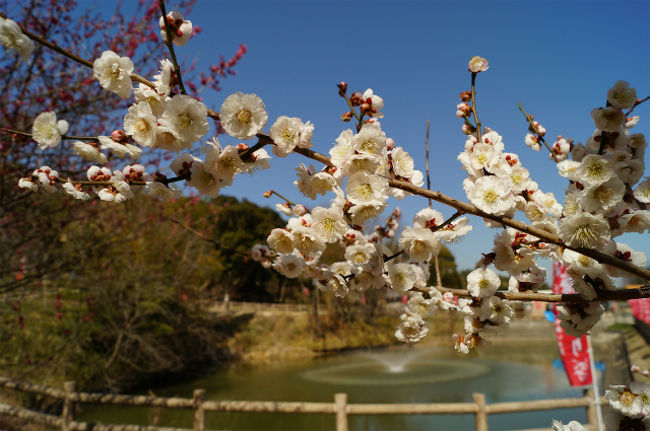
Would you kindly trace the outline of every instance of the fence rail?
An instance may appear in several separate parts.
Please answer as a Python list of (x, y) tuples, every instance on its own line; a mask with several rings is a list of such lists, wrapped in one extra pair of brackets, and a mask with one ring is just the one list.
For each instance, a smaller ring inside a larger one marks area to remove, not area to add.
[[(346, 393), (335, 394), (333, 403), (319, 402), (249, 401), (225, 401), (205, 400), (205, 391), (201, 389), (194, 389), (193, 398), (168, 398), (160, 397), (76, 392), (76, 383), (66, 382), (63, 390), (28, 383), (0, 377), (0, 387), (26, 393), (42, 395), (62, 401), (62, 411), (60, 416), (51, 415), (5, 404), (0, 403), (0, 414), (57, 427), (65, 431), (206, 431), (205, 412), (235, 412), (325, 414), (334, 414), (336, 419), (336, 431), (348, 431), (348, 415), (423, 414), (474, 414), (476, 431), (488, 431), (488, 415), (517, 412), (547, 410), (582, 407), (587, 409), (588, 429), (596, 429), (595, 403), (592, 392), (588, 390), (582, 398), (572, 398), (486, 404), (484, 394), (474, 393), (472, 403), (373, 404), (348, 404)], [(76, 403), (92, 403), (194, 410), (193, 429), (149, 426), (90, 423), (73, 421)], [(604, 405), (606, 401), (603, 396), (599, 402)]]

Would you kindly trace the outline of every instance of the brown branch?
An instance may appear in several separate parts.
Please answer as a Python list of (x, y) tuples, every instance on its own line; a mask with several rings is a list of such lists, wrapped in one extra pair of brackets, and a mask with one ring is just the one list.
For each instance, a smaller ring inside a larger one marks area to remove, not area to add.
[[(546, 231), (530, 226), (523, 222), (507, 217), (486, 213), (472, 204), (457, 200), (438, 191), (431, 191), (404, 181), (392, 179), (388, 179), (389, 186), (445, 204), (465, 213), (488, 219), (540, 238), (544, 242), (566, 248), (592, 258), (601, 263), (611, 265), (638, 276), (646, 280), (650, 280), (650, 271), (631, 264), (615, 257), (596, 250), (568, 245), (557, 236)], [(295, 152), (332, 167), (333, 165), (327, 156), (304, 148), (294, 148)], [(258, 133), (258, 137), (265, 137), (271, 140), (268, 136)]]
[[(508, 300), (529, 302), (536, 301), (558, 303), (585, 304), (592, 302), (597, 302), (613, 300), (625, 300), (645, 298), (650, 298), (650, 285), (646, 285), (640, 288), (634, 289), (606, 290), (598, 290), (595, 298), (588, 300), (577, 294), (558, 294), (538, 292), (519, 292), (497, 291), (494, 296)], [(466, 289), (454, 289), (442, 287), (437, 287), (442, 293), (449, 292), (458, 297), (472, 298), (471, 294)], [(413, 291), (417, 291), (426, 294), (430, 292), (425, 289), (420, 289), (414, 288)]]
[[(93, 69), (93, 63), (76, 55), (71, 52), (52, 43), (28, 30), (18, 22), (17, 24), (25, 35), (36, 42), (51, 49), (60, 54), (84, 66)], [(141, 83), (148, 86), (153, 89), (155, 89), (155, 84), (151, 81), (135, 73), (131, 73), (130, 76), (131, 80)], [(0, 17), (7, 19), (6, 14), (0, 13)], [(209, 110), (214, 115), (214, 111)], [(218, 120), (218, 112), (216, 115)]]

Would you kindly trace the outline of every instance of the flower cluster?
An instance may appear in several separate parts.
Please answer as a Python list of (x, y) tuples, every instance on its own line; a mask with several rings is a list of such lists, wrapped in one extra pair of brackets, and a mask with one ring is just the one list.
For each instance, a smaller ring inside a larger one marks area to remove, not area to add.
[[(584, 145), (560, 136), (550, 147), (545, 140), (546, 128), (526, 114), (530, 127), (524, 142), (535, 151), (546, 145), (560, 175), (570, 180), (563, 206), (533, 180), (517, 154), (506, 151), (501, 135), (477, 121), (475, 83), (478, 74), (489, 69), (487, 59), (475, 56), (468, 61), (472, 90), (462, 92), (456, 112), (467, 140), (458, 158), (468, 175), (462, 185), (471, 204), (448, 219), (430, 206), (417, 212), (410, 225), (399, 231), (400, 210), (393, 211), (382, 226), (375, 223), (387, 208), (389, 198), (403, 199), (412, 192), (425, 196), (423, 173), (415, 168), (413, 157), (382, 130), (384, 100), (371, 89), (349, 93), (346, 82), (338, 83), (338, 93), (348, 105), (341, 119), (356, 126), (342, 131), (329, 150), (330, 158), (311, 151), (314, 125), (297, 117), (279, 116), (265, 134), (268, 118), (265, 104), (257, 94), (234, 93), (225, 99), (218, 114), (209, 110), (202, 102), (185, 93), (178, 66), (164, 58), (152, 82), (134, 74), (133, 61), (108, 50), (93, 62), (93, 75), (102, 87), (126, 99), (134, 98), (123, 119), (123, 128), (102, 136), (76, 139), (72, 146), (76, 154), (94, 164), (87, 169), (87, 181), (60, 178), (57, 172), (44, 165), (18, 183), (22, 189), (56, 191), (58, 186), (76, 199), (91, 199), (91, 191), (101, 200), (119, 203), (136, 196), (135, 186), (143, 186), (150, 194), (164, 198), (174, 193), (169, 184), (183, 181), (204, 196), (215, 197), (241, 173), (251, 173), (270, 167), (270, 156), (262, 146), (271, 145), (273, 154), (281, 158), (295, 152), (324, 163), (323, 169), (300, 163), (294, 184), (305, 197), (330, 196), (329, 205), (311, 207), (286, 200), (276, 206), (290, 218), (284, 227), (271, 230), (266, 244), (255, 246), (251, 252), (253, 259), (289, 278), (310, 278), (315, 286), (342, 298), (352, 291), (388, 288), (407, 299), (396, 335), (402, 342), (417, 342), (428, 333), (425, 316), (435, 309), (453, 309), (463, 313), (465, 334), (454, 334), (457, 349), (464, 352), (480, 344), (484, 332), (507, 324), (513, 316), (512, 306), (497, 293), (502, 284), (496, 270), (509, 274), (508, 288), (513, 294), (538, 289), (547, 274), (537, 263), (539, 256), (563, 261), (578, 293), (590, 301), (601, 289), (614, 289), (612, 278), (623, 275), (622, 265), (644, 266), (646, 256), (612, 239), (626, 232), (646, 232), (650, 226), (650, 178), (643, 179), (646, 138), (629, 131), (639, 120), (622, 111), (637, 106), (636, 92), (625, 81), (619, 81), (607, 92), (607, 105), (590, 113), (597, 128)], [(429, 267), (445, 243), (455, 243), (472, 229), (462, 212), (483, 216), (489, 226), (503, 228), (495, 237), (493, 247), (467, 277), (467, 298), (458, 298), (440, 286), (429, 286)], [(171, 164), (172, 178), (160, 172), (148, 173), (142, 164), (128, 164), (121, 169), (105, 166), (112, 157), (138, 159), (144, 150), (158, 149), (177, 153)], [(587, 331), (599, 318), (602, 308), (596, 301), (585, 305), (569, 305), (559, 309), (563, 327), (572, 334)], [(57, 120), (55, 112), (44, 112), (34, 120), (32, 136), (42, 149), (56, 147), (66, 136), (68, 123)], [(191, 22), (174, 10), (160, 19), (161, 36), (180, 46), (186, 43), (193, 32)], [(221, 145), (216, 136), (198, 146), (210, 130), (208, 117), (218, 120), (226, 133), (239, 140), (259, 139), (256, 144)], [(26, 44), (10, 20), (0, 21), (0, 41), (7, 47), (26, 53)], [(517, 210), (529, 220), (525, 233), (512, 227)], [(608, 260), (590, 258), (594, 249), (607, 254)], [(167, 44), (175, 60), (172, 43)], [(141, 83), (135, 90), (132, 79)]]
[[(585, 144), (574, 144), (572, 139), (559, 137), (550, 149), (560, 175), (570, 180), (563, 207), (551, 193), (544, 193), (522, 165), (518, 154), (504, 152), (501, 136), (486, 128), (481, 135), (469, 121), (471, 111), (467, 108), (456, 108), (463, 113), (464, 131), (468, 123), (473, 131), (466, 142), (464, 151), (458, 157), (469, 176), (462, 184), (470, 201), (484, 213), (511, 218), (520, 210), (530, 221), (530, 226), (560, 238), (569, 248), (560, 248), (535, 236), (509, 227), (495, 237), (493, 250), (481, 260), (481, 267), (468, 276), (468, 289), (473, 297), (482, 298), (490, 297), (500, 285), (495, 275), (488, 277), (485, 272), (487, 264), (510, 274), (509, 290), (515, 292), (534, 290), (543, 283), (546, 273), (536, 262), (537, 257), (549, 257), (564, 264), (577, 292), (586, 299), (594, 299), (599, 289), (614, 289), (613, 277), (625, 275), (620, 269), (599, 262), (574, 250), (587, 248), (598, 249), (614, 257), (636, 265), (645, 265), (645, 255), (620, 242), (615, 242), (613, 238), (626, 232), (645, 232), (650, 226), (650, 215), (646, 208), (650, 180), (646, 179), (636, 186), (644, 172), (643, 157), (647, 143), (642, 135), (631, 134), (629, 130), (637, 121), (626, 121), (622, 109), (631, 108), (636, 100), (636, 92), (621, 80), (607, 93), (608, 106), (591, 111), (597, 128)], [(599, 319), (603, 309), (598, 303), (560, 307), (560, 316), (564, 329), (573, 334), (582, 334), (591, 328)], [(547, 131), (528, 115), (531, 133), (525, 139), (527, 146), (539, 151)], [(479, 334), (468, 332), (468, 336), (474, 341)], [(486, 221), (487, 225), (500, 226), (492, 221)], [(466, 94), (461, 92), (461, 100), (466, 100)]]

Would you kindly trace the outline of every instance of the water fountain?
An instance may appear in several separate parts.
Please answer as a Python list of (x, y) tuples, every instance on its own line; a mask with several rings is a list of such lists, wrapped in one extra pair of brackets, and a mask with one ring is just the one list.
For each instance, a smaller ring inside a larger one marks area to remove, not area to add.
[(403, 351), (373, 352), (367, 354), (368, 357), (384, 365), (389, 373), (399, 373), (404, 372), (409, 363), (410, 363), (419, 357), (424, 353), (422, 349), (411, 349), (407, 351)]
[(349, 355), (348, 360), (338, 364), (312, 368), (302, 374), (303, 378), (321, 383), (341, 385), (371, 386), (428, 384), (475, 378), (490, 373), (490, 367), (484, 363), (473, 361), (458, 361), (457, 359), (441, 357), (439, 349), (396, 349)]

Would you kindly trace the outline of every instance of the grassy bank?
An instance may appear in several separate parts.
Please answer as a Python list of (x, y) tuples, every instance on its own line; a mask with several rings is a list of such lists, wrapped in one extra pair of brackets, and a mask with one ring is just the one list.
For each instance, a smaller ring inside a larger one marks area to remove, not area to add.
[[(249, 314), (249, 322), (240, 326), (240, 330), (232, 335), (227, 344), (231, 353), (238, 363), (252, 365), (261, 364), (266, 362), (301, 359), (353, 349), (377, 347), (400, 344), (394, 335), (399, 322), (399, 313), (381, 313), (369, 317), (359, 313), (346, 318), (333, 314), (320, 313), (317, 323), (310, 312), (258, 312)], [(430, 336), (425, 339), (424, 345), (451, 345), (451, 333), (462, 328), (462, 320), (458, 317), (446, 314), (430, 318)]]

